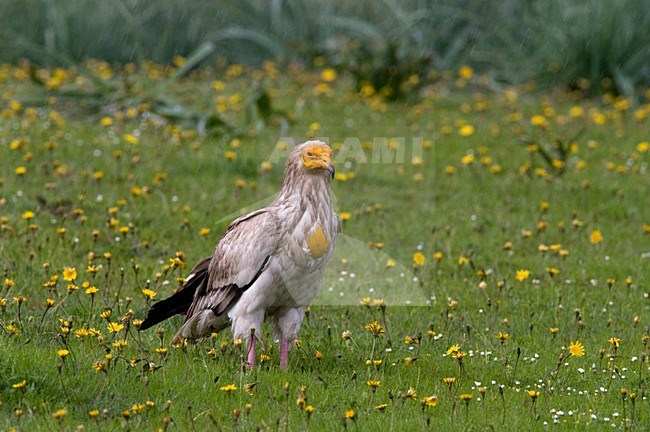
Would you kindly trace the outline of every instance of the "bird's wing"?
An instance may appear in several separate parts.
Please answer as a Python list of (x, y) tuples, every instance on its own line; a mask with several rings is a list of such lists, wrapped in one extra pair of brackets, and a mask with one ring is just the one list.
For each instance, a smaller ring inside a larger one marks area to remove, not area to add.
[(159, 323), (176, 314), (185, 314), (191, 306), (196, 293), (205, 282), (208, 270), (209, 264), (211, 258), (205, 258), (198, 263), (193, 269), (183, 285), (170, 297), (158, 302), (154, 303), (148, 312), (146, 319), (141, 324), (140, 330), (145, 330)]
[(234, 221), (228, 228), (219, 242), (210, 263), (208, 283), (202, 286), (197, 292), (187, 315), (188, 320), (195, 315), (207, 309), (211, 309), (215, 315), (219, 316), (229, 309), (239, 298), (260, 276), (268, 266), (270, 260), (278, 248), (280, 236), (276, 217), (267, 209), (262, 209), (246, 215)]

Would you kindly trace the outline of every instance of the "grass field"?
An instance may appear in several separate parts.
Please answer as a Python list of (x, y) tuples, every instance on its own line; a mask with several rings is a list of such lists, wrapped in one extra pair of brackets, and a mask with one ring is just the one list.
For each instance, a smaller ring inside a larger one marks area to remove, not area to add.
[[(537, 93), (532, 86), (502, 89), (468, 69), (433, 77), (409, 101), (388, 104), (368, 85), (356, 92), (351, 78), (323, 68), (310, 72), (295, 68), (254, 71), (232, 67), (222, 72), (202, 71), (163, 87), (159, 85), (173, 70), (113, 70), (104, 64), (88, 65), (97, 83), (78, 70), (35, 70), (40, 85), (30, 81), (27, 67), (1, 67), (0, 135), (0, 260), (5, 270), (0, 287), (0, 429), (5, 430), (130, 430), (256, 430), (435, 430), (646, 429), (649, 423), (650, 228), (648, 156), (650, 93), (640, 102), (605, 95), (601, 100), (585, 100), (564, 91)], [(192, 346), (169, 345), (182, 317), (140, 334), (136, 328), (152, 302), (169, 296), (194, 263), (209, 254), (232, 218), (271, 201), (281, 184), (285, 146), (320, 136), (334, 147), (338, 174), (332, 186), (344, 227), (327, 278), (292, 351), (288, 372), (277, 369), (277, 346), (268, 333), (259, 366), (249, 372), (241, 367), (243, 348), (226, 331)], [(213, 113), (230, 126), (199, 135), (192, 127), (168, 123), (155, 104), (162, 92), (195, 113)], [(118, 84), (124, 91), (99, 98), (83, 91)]]

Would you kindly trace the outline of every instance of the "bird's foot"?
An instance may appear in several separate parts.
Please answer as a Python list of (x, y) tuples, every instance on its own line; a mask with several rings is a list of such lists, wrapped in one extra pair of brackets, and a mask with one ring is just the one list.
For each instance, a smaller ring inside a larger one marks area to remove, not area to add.
[(286, 370), (288, 367), (288, 348), (289, 342), (287, 338), (282, 337), (280, 341), (280, 361), (279, 365), (280, 369)]
[(248, 369), (252, 369), (255, 365), (256, 361), (255, 346), (256, 348), (256, 341), (255, 337), (251, 337), (248, 343), (248, 348), (247, 367)]

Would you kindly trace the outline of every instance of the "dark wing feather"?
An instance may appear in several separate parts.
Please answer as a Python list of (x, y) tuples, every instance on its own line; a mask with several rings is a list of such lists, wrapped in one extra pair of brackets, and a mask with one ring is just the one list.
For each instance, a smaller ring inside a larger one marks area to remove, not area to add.
[(161, 301), (154, 303), (148, 312), (146, 319), (142, 323), (140, 329), (145, 330), (177, 314), (185, 314), (188, 310), (194, 300), (195, 294), (201, 290), (205, 291), (205, 286), (208, 280), (208, 270), (211, 256), (202, 260), (194, 267), (185, 283), (171, 296)]

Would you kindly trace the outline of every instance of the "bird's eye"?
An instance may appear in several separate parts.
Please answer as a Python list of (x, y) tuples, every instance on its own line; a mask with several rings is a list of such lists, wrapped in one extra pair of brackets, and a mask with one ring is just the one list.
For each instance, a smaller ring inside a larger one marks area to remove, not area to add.
[(312, 157), (315, 155), (310, 151), (308, 151), (307, 154), (308, 157)]

